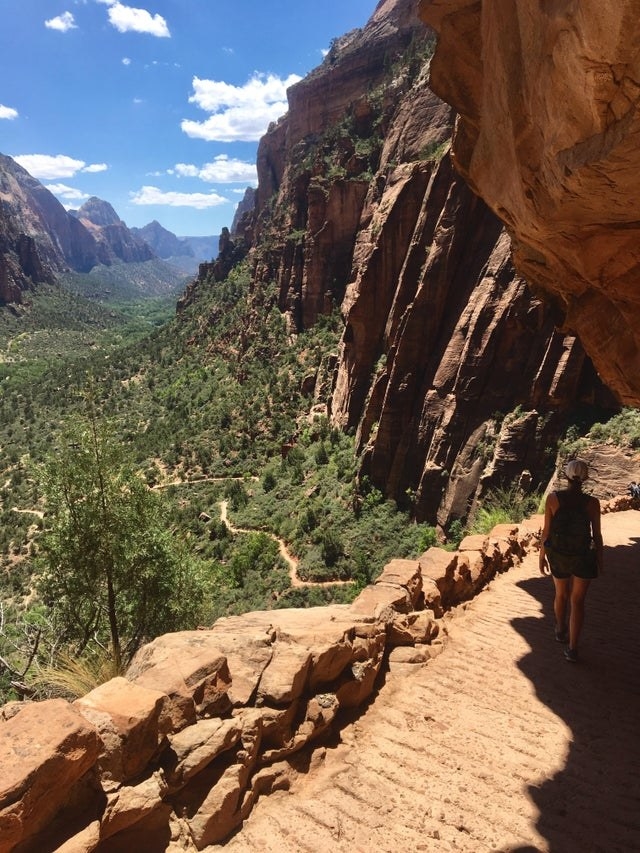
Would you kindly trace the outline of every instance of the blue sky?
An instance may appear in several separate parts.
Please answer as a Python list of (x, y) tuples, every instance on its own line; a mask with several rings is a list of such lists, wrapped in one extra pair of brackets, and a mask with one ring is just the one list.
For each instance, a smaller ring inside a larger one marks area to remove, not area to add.
[(0, 0), (0, 152), (11, 156), (52, 191), (67, 208), (78, 208), (91, 195), (109, 201), (127, 225), (141, 227), (154, 219), (179, 236), (214, 235), (232, 221), (234, 210), (246, 187), (256, 184), (255, 165), (257, 142), (271, 121), (286, 112), (286, 87), (319, 64), (332, 39), (366, 23), (377, 5), (376, 0), (179, 0), (133, 0), (132, 6), (118, 0)]

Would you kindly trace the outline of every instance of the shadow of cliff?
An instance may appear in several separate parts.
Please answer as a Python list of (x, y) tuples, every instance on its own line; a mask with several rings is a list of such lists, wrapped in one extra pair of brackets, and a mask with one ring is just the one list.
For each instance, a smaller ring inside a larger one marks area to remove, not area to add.
[[(555, 776), (529, 788), (529, 794), (539, 811), (537, 830), (547, 840), (549, 853), (627, 853), (640, 850), (640, 651), (638, 644), (640, 621), (640, 537), (632, 537), (629, 544), (605, 548), (605, 574), (592, 583), (586, 603), (586, 616), (580, 646), (580, 662), (572, 665), (563, 658), (563, 647), (553, 640), (553, 585), (550, 578), (541, 576), (521, 582), (520, 586), (541, 602), (546, 618), (515, 618), (512, 623), (529, 643), (531, 650), (518, 664), (532, 683), (540, 700), (565, 722), (570, 731), (570, 744), (563, 767)], [(510, 853), (532, 853), (533, 847), (511, 848)]]

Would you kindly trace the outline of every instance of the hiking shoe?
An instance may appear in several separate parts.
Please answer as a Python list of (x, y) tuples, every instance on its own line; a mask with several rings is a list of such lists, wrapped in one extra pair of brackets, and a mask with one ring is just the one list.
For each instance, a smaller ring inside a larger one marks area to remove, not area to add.
[(561, 629), (555, 629), (555, 640), (560, 643), (564, 644), (568, 643), (569, 639), (568, 633), (566, 628)]
[(578, 655), (577, 650), (567, 647), (564, 651), (564, 655), (567, 661), (574, 663), (578, 661)]

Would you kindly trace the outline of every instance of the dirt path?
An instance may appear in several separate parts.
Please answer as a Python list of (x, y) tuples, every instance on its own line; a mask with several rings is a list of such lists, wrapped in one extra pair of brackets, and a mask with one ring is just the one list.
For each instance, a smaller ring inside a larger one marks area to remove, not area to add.
[[(339, 581), (341, 580), (323, 582), (305, 581), (299, 578), (297, 571), (299, 563), (298, 559), (288, 551), (285, 541), (269, 532), (263, 531), (271, 538), (278, 543), (279, 549), (279, 553), (288, 566), (290, 580), (292, 587), (325, 587), (349, 584), (353, 581)], [(243, 528), (239, 528), (232, 525), (228, 518), (228, 501), (223, 499), (220, 503), (220, 519), (232, 533), (256, 533), (256, 529)]]
[(208, 483), (222, 483), (230, 481), (234, 481), (243, 482), (247, 480), (252, 481), (259, 481), (259, 477), (253, 475), (251, 476), (203, 477), (198, 479), (188, 480), (172, 480), (157, 484), (151, 487), (152, 490), (162, 490), (174, 486), (195, 486)]
[(36, 516), (41, 519), (45, 518), (44, 517), (44, 512), (39, 510), (31, 509), (23, 509), (15, 507), (11, 507), (12, 511), (17, 513), (24, 514), (31, 514)]
[(568, 664), (553, 637), (552, 582), (537, 573), (537, 555), (530, 556), (521, 566), (494, 580), (489, 588), (452, 618), (444, 652), (412, 675), (389, 675), (369, 708), (343, 730), (341, 738), (302, 770), (291, 791), (262, 798), (239, 833), (224, 846), (231, 852), (292, 853), (415, 851), (458, 853), (629, 853), (640, 850), (640, 676), (638, 641), (640, 618), (640, 513), (632, 511), (603, 516), (606, 572), (591, 588), (579, 664)]

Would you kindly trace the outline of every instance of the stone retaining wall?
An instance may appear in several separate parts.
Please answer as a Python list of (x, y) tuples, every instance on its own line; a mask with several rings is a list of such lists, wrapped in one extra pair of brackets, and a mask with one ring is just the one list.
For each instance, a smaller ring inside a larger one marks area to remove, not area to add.
[(298, 763), (315, 760), (302, 747), (344, 724), (346, 712), (362, 706), (374, 693), (377, 676), (383, 666), (404, 670), (423, 665), (440, 651), (446, 634), (444, 615), (455, 605), (474, 596), (491, 578), (520, 561), (526, 549), (536, 545), (540, 517), (522, 525), (499, 525), (487, 536), (468, 536), (454, 553), (433, 547), (416, 560), (391, 560), (375, 583), (364, 589), (352, 605), (256, 612), (218, 620), (212, 629), (163, 635), (140, 649), (125, 678), (114, 678), (75, 702), (54, 699), (41, 702), (11, 703), (0, 709), (0, 853), (44, 853), (55, 850), (67, 853), (118, 853), (199, 850), (226, 837), (247, 817), (258, 797), (289, 785)]

